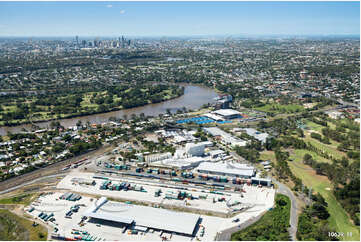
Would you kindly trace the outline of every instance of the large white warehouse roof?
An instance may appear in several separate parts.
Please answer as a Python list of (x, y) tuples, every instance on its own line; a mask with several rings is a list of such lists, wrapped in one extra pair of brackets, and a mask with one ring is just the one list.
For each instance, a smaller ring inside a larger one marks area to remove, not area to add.
[(136, 205), (107, 201), (106, 197), (101, 197), (94, 205), (84, 212), (84, 216), (129, 224), (135, 222), (135, 226), (140, 226), (184, 234), (192, 235), (198, 223), (199, 215), (189, 213), (177, 212), (164, 209)]
[(254, 175), (255, 170), (253, 166), (249, 166), (245, 164), (229, 163), (218, 162), (218, 163), (207, 162), (203, 162), (195, 169), (200, 172), (204, 171), (216, 174), (228, 175), (244, 177), (246, 176), (250, 177)]

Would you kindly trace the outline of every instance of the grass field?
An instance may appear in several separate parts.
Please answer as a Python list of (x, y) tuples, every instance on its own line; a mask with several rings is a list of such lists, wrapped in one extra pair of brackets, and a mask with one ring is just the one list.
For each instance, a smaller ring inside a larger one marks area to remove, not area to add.
[(323, 126), (318, 124), (317, 124), (311, 121), (308, 121), (305, 123), (307, 127), (311, 130), (315, 131), (321, 134), (321, 130), (326, 127)]
[[(319, 132), (321, 134), (322, 129), (326, 127), (321, 125), (320, 125), (308, 120), (305, 123), (307, 127), (309, 127), (310, 130), (313, 130)], [(330, 122), (327, 122), (329, 128), (334, 129), (335, 129), (336, 125)]]
[(346, 212), (338, 202), (333, 194), (332, 189), (332, 185), (327, 177), (318, 175), (316, 173), (312, 168), (303, 164), (302, 160), (303, 156), (301, 154), (306, 153), (302, 150), (294, 150), (296, 151), (289, 156), (293, 161), (288, 163), (292, 171), (297, 177), (301, 178), (304, 184), (308, 187), (312, 187), (313, 191), (318, 192), (323, 196), (328, 204), (328, 210), (330, 214), (329, 222), (330, 226), (334, 229), (334, 231), (347, 233), (348, 232), (352, 232), (352, 237), (344, 237), (343, 240), (359, 240), (360, 234), (359, 227), (352, 224), (352, 223)]
[(299, 112), (304, 110), (304, 107), (300, 105), (294, 104), (283, 105), (274, 103), (275, 104), (266, 104), (265, 106), (254, 108), (256, 110), (265, 112), (278, 113), (290, 113)]
[[(314, 146), (330, 154), (334, 157), (338, 159), (340, 159), (345, 156), (347, 158), (347, 154), (338, 150), (337, 151), (337, 146), (341, 144), (331, 139), (330, 140), (330, 144), (325, 144), (317, 140), (310, 137), (310, 133), (313, 132), (317, 132), (322, 135), (322, 129), (326, 127), (316, 124), (316, 123), (309, 121), (305, 123), (309, 128), (311, 130), (306, 131), (304, 140), (305, 142), (309, 142)], [(328, 126), (333, 129), (335, 129), (336, 125), (328, 121)]]
[(275, 155), (273, 151), (269, 151), (265, 150), (261, 152), (260, 153), (260, 159), (263, 160), (270, 160), (272, 162), (276, 163), (276, 160)]
[(29, 205), (31, 203), (34, 198), (34, 194), (23, 194), (25, 195), (21, 195), (5, 198), (0, 199), (0, 204), (18, 204)]
[(294, 150), (294, 152), (290, 152), (291, 156), (290, 155), (290, 159), (292, 159), (296, 161), (301, 161), (301, 164), (304, 156), (304, 155), (308, 153), (308, 154), (312, 155), (313, 159), (319, 162), (331, 163), (332, 161), (322, 157), (322, 156), (317, 155), (315, 152), (310, 151), (301, 149), (296, 149), (298, 150)]
[(334, 157), (338, 159), (340, 159), (345, 156), (346, 158), (347, 156), (345, 153), (338, 150), (337, 151), (337, 146), (340, 144), (336, 142), (331, 142), (331, 144), (326, 144), (322, 143), (319, 141), (310, 137), (310, 134), (305, 133), (305, 137), (303, 138), (305, 142), (310, 142), (311, 144), (319, 149), (323, 150)]
[(47, 229), (41, 225), (35, 226), (37, 227), (32, 226), (33, 222), (24, 218), (22, 218), (12, 213), (8, 210), (0, 209), (0, 240), (7, 241), (45, 241), (47, 238)]

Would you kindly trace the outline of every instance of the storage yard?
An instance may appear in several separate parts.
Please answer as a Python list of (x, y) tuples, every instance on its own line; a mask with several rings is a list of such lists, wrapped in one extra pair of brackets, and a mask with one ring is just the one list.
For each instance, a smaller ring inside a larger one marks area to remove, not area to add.
[[(57, 192), (42, 195), (27, 208), (27, 213), (31, 215), (35, 218), (41, 220), (54, 228), (53, 239), (62, 240), (68, 239), (93, 241), (98, 240), (160, 240), (164, 236), (168, 240), (191, 240), (194, 236), (202, 240), (213, 240), (218, 232), (241, 224), (269, 209), (273, 206), (273, 200), (274, 192), (269, 192), (269, 202), (261, 206), (255, 206), (231, 218), (223, 218), (175, 211), (147, 206), (135, 205), (128, 201), (124, 203), (108, 201), (104, 196), (99, 199), (88, 196), (78, 194), (74, 192)], [(259, 188), (250, 185), (247, 193), (258, 193)], [(78, 196), (78, 200), (70, 199)], [(216, 202), (219, 204), (228, 202)]]
[(218, 232), (243, 224), (262, 214), (273, 207), (275, 191), (272, 187), (262, 187), (255, 185), (239, 184), (239, 191), (209, 189), (203, 186), (186, 184), (181, 185), (171, 182), (163, 183), (144, 179), (128, 178), (124, 179), (92, 173), (84, 173), (72, 172), (59, 182), (56, 189), (63, 192), (47, 193), (42, 195), (26, 208), (28, 214), (54, 228), (52, 238), (56, 240), (85, 240), (89, 241), (104, 240), (191, 240), (196, 237), (200, 240), (213, 240)]

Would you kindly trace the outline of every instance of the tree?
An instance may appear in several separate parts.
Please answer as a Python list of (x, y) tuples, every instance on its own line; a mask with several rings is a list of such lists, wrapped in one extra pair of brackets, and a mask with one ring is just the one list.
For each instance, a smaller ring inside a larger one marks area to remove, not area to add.
[(303, 138), (304, 136), (305, 138), (303, 130), (300, 128), (299, 128), (296, 130), (299, 135), (299, 137)]
[(311, 155), (307, 153), (306, 153), (303, 158), (303, 162), (306, 164), (309, 164), (313, 159)]
[(82, 121), (79, 119), (76, 124), (77, 127), (82, 127)]
[(313, 212), (317, 217), (324, 220), (328, 218), (330, 215), (327, 210), (325, 206), (322, 204), (318, 202), (315, 202), (312, 206)]

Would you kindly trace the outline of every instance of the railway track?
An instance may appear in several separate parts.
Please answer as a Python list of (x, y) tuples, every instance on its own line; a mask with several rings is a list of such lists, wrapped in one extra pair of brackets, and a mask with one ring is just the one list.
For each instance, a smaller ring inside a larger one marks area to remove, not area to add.
[(62, 170), (65, 166), (74, 162), (80, 159), (82, 159), (97, 155), (97, 154), (106, 152), (110, 149), (111, 145), (107, 145), (95, 150), (91, 151), (76, 157), (73, 157), (69, 159), (52, 164), (49, 165), (19, 176), (13, 177), (4, 181), (0, 182), (0, 192), (3, 191), (7, 190), (10, 188), (21, 185), (21, 184), (29, 182), (38, 178), (55, 174), (63, 173)]

